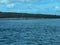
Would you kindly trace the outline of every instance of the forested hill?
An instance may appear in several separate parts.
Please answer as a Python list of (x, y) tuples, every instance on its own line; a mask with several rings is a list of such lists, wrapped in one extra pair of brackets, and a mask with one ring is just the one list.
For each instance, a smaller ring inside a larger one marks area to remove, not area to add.
[(55, 15), (43, 14), (32, 14), (24, 13), (20, 13), (8, 12), (0, 12), (0, 18), (60, 18), (60, 16), (59, 15)]

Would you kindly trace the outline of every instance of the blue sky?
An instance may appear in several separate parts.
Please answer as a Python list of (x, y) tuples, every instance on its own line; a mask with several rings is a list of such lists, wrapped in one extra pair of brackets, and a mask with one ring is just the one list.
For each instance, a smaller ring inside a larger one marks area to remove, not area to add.
[(0, 11), (7, 12), (18, 12), (22, 13), (20, 12), (25, 13), (37, 13), (42, 14), (40, 13), (45, 14), (55, 14), (60, 15), (60, 0), (0, 0)]

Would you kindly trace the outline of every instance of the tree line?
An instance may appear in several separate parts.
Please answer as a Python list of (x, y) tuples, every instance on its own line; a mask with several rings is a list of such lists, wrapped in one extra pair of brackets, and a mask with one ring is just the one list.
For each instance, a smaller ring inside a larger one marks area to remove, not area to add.
[(59, 15), (55, 15), (45, 14), (33, 14), (23, 13), (19, 13), (7, 12), (0, 12), (0, 18), (60, 18), (60, 16)]

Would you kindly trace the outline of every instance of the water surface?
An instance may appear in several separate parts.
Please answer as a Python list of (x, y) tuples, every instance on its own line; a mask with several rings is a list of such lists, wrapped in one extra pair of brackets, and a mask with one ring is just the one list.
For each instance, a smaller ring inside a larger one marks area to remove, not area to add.
[(59, 45), (60, 43), (60, 19), (34, 19), (32, 20), (33, 19), (25, 20), (15, 20), (9, 19), (11, 20), (3, 19), (5, 20), (1, 19), (0, 22), (0, 45)]

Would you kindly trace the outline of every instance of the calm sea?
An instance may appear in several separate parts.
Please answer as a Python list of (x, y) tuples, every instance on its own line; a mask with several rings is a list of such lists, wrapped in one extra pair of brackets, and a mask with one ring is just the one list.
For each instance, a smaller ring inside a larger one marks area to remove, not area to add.
[(60, 19), (36, 19), (22, 20), (15, 20), (9, 19), (11, 20), (4, 19), (0, 19), (0, 45), (60, 45)]

